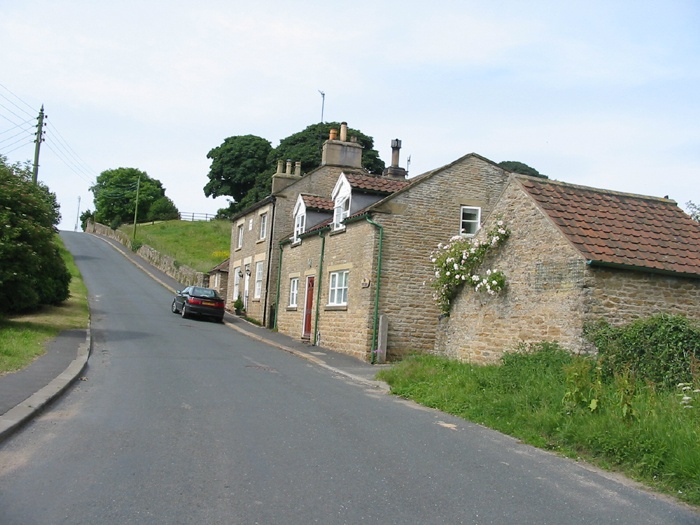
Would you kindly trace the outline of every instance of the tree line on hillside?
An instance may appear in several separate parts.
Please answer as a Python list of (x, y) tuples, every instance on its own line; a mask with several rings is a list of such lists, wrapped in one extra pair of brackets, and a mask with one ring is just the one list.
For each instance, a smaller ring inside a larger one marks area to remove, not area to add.
[(31, 167), (28, 163), (9, 165), (5, 156), (0, 156), (0, 314), (14, 314), (35, 311), (42, 305), (56, 305), (68, 299), (71, 276), (60, 253), (56, 240), (57, 226), (60, 221), (59, 206), (55, 195), (42, 183), (33, 184)]

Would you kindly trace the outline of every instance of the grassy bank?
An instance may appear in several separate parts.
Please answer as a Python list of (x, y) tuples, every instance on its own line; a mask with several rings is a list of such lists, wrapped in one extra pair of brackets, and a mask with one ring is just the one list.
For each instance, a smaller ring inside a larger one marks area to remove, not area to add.
[[(181, 221), (176, 220), (147, 224), (138, 224), (136, 231), (136, 241), (142, 245), (147, 245), (161, 253), (171, 256), (179, 263), (201, 272), (207, 272), (229, 257), (231, 233), (231, 223), (227, 221)], [(125, 225), (118, 228), (131, 238), (133, 233), (133, 226)]]
[(381, 373), (379, 377), (391, 386), (392, 393), (514, 436), (529, 444), (617, 471), (694, 505), (700, 505), (700, 391), (694, 392), (698, 385), (666, 391), (621, 375), (611, 381), (581, 380), (595, 365), (595, 361), (550, 348), (542, 351), (510, 355), (501, 366), (476, 366), (436, 356), (418, 356), (408, 359)]
[(72, 277), (70, 285), (70, 297), (65, 303), (59, 306), (44, 306), (40, 310), (29, 315), (22, 315), (0, 318), (0, 374), (16, 371), (26, 367), (37, 357), (44, 354), (46, 343), (57, 336), (63, 330), (88, 327), (88, 316), (87, 291), (78, 270), (70, 253), (66, 249), (57, 235), (56, 241)]

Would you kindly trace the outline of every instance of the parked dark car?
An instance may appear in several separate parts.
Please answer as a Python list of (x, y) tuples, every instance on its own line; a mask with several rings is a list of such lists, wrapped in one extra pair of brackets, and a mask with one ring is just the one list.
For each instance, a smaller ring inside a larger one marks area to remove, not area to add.
[(210, 317), (219, 322), (223, 322), (224, 310), (224, 301), (215, 290), (197, 286), (190, 286), (180, 291), (177, 291), (171, 306), (171, 311), (176, 314), (179, 313), (185, 318), (192, 316)]

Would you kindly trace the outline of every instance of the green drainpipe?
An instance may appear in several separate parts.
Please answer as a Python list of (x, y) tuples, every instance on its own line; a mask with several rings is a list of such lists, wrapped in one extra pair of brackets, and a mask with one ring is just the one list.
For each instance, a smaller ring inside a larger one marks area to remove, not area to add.
[(275, 311), (274, 330), (277, 330), (279, 313), (280, 284), (281, 280), (282, 259), (283, 251), (283, 244), (282, 242), (279, 243), (280, 253), (278, 264), (278, 270), (276, 292), (275, 307)]
[(321, 251), (319, 263), (318, 278), (318, 282), (316, 285), (317, 292), (316, 305), (315, 319), (314, 324), (313, 345), (315, 346), (317, 343), (318, 325), (319, 319), (320, 305), (322, 282), (323, 268), (323, 264), (325, 251), (325, 240), (326, 238), (323, 234), (323, 230), (319, 230), (318, 235), (321, 237), (322, 241)]
[(383, 233), (383, 227), (379, 224), (375, 222), (368, 216), (365, 219), (379, 230), (379, 241), (377, 263), (377, 272), (375, 292), (374, 314), (372, 343), (371, 356), (371, 364), (375, 364), (378, 344), (378, 326), (379, 308), (380, 286), (381, 281), (382, 259)]

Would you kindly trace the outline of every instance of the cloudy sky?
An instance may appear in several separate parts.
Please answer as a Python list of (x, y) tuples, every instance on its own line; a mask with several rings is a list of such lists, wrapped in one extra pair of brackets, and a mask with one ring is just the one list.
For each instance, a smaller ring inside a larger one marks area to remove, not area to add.
[(74, 230), (78, 213), (95, 207), (89, 187), (103, 170), (134, 166), (160, 181), (181, 212), (214, 213), (227, 202), (204, 197), (210, 163), (205, 154), (229, 136), (255, 134), (277, 145), (281, 139), (321, 120), (322, 108), (325, 121), (343, 121), (373, 137), (382, 160), (391, 161), (391, 139), (402, 139), (401, 164), (415, 176), (474, 151), (494, 161), (518, 160), (557, 180), (639, 194), (671, 197), (683, 207), (688, 200), (700, 205), (700, 3), (695, 0), (477, 1), (356, 0), (352, 1), (214, 0), (184, 1), (0, 0), (0, 153), (13, 162), (33, 159), (36, 118), (42, 103), (47, 113), (46, 140), (42, 145), (39, 176), (58, 196), (63, 217), (60, 229)]

